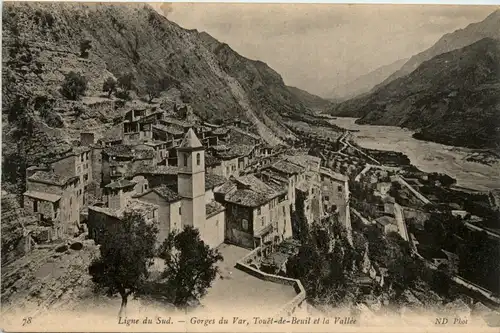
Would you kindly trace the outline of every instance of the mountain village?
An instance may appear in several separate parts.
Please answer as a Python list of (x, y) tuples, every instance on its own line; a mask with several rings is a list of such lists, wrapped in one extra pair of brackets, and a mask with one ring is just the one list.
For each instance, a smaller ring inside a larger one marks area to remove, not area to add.
[[(169, 279), (183, 287), (191, 277), (165, 277), (172, 259), (193, 263), (174, 238), (194, 230), (195, 239), (183, 249), (188, 253), (203, 253), (215, 260), (197, 273), (207, 278), (201, 292), (190, 294), (185, 308), (212, 311), (219, 306), (227, 313), (259, 308), (264, 316), (294, 317), (295, 322), (307, 324), (311, 316), (331, 317), (345, 325), (365, 325), (394, 312), (405, 323), (424, 313), (428, 325), (436, 325), (436, 314), (451, 321), (448, 325), (463, 326), (471, 322), (499, 326), (500, 288), (498, 284), (500, 264), (496, 250), (500, 241), (500, 190), (483, 191), (459, 185), (456, 178), (443, 172), (423, 172), (405, 152), (363, 148), (361, 133), (337, 125), (335, 111), (344, 117), (350, 101), (340, 105), (285, 85), (279, 75), (262, 63), (249, 61), (204, 33), (182, 29), (148, 7), (84, 7), (110, 20), (119, 32), (113, 38), (129, 40), (118, 20), (134, 12), (147, 22), (142, 38), (158, 41), (157, 31), (171, 34), (176, 43), (200, 43), (194, 53), (200, 66), (187, 63), (192, 55), (186, 46), (178, 48), (188, 55), (169, 54), (170, 73), (159, 79), (152, 74), (153, 61), (142, 63), (138, 54), (112, 55), (95, 34), (92, 49), (90, 39), (82, 39), (79, 46), (58, 46), (59, 36), (48, 45), (20, 43), (14, 18), (18, 11), (27, 13), (22, 20), (52, 26), (50, 12), (15, 4), (9, 9), (10, 49), (7, 59), (9, 91), (22, 91), (8, 101), (3, 120), (8, 153), (3, 162), (2, 195), (2, 313), (12, 315), (22, 308), (29, 320), (56, 310), (103, 311), (105, 305), (116, 306), (117, 289), (122, 297), (119, 319), (131, 293), (132, 311), (154, 305), (165, 311), (181, 308), (166, 286)], [(147, 242), (147, 237), (123, 244), (112, 235), (122, 235), (132, 215), (147, 227), (154, 226), (154, 259), (141, 278), (141, 288), (110, 288), (113, 297), (104, 296), (91, 266), (107, 250), (111, 257)], [(467, 163), (492, 162), (494, 153), (485, 149), (469, 154)], [(113, 57), (138, 68), (126, 73), (116, 70)], [(155, 52), (167, 52), (169, 45), (155, 46)], [(45, 60), (42, 71), (33, 59)], [(58, 76), (45, 74), (61, 67)], [(111, 241), (120, 249), (108, 248)], [(489, 19), (498, 18), (498, 10)], [(151, 50), (141, 53), (145, 59)]]

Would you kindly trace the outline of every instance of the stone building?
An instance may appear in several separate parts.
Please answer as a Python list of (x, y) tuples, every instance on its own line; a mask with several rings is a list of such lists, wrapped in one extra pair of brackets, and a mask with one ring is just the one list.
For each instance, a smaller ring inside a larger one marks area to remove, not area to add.
[(83, 193), (80, 192), (80, 178), (76, 176), (65, 177), (55, 173), (51, 170), (44, 171), (39, 170), (28, 176), (26, 185), (27, 190), (23, 195), (23, 206), (29, 213), (38, 214), (39, 220), (42, 224), (46, 224), (52, 227), (53, 238), (60, 238), (63, 234), (72, 235), (78, 231), (80, 227), (80, 211)]
[(226, 241), (247, 248), (254, 248), (261, 245), (274, 244), (292, 236), (291, 219), (291, 207), (288, 195), (287, 183), (271, 180), (265, 183), (253, 175), (247, 175), (240, 177), (233, 177), (219, 189), (214, 191), (215, 199), (226, 207), (226, 216), (225, 227)]
[(94, 230), (91, 237), (98, 237), (99, 230), (106, 226), (106, 219), (110, 218), (110, 225), (114, 225), (116, 220), (124, 209), (130, 209), (130, 202), (143, 203), (157, 212), (155, 220), (159, 228), (158, 243), (162, 242), (172, 230), (179, 230), (188, 225), (198, 228), (201, 237), (209, 246), (216, 247), (224, 241), (224, 230), (225, 208), (221, 205), (214, 201), (213, 191), (223, 184), (224, 180), (221, 176), (206, 174), (204, 149), (194, 132), (190, 129), (177, 149), (178, 161), (177, 167), (153, 165), (145, 165), (125, 170), (121, 174), (120, 179), (115, 180), (106, 186), (108, 197), (108, 207), (89, 207), (89, 230)]

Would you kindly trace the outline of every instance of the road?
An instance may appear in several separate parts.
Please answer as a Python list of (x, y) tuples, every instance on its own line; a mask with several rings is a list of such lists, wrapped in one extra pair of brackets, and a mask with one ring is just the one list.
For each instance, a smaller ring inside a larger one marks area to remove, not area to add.
[(394, 205), (394, 209), (395, 217), (397, 222), (399, 233), (401, 236), (405, 241), (409, 241), (409, 237), (402, 209), (400, 205), (396, 203)]

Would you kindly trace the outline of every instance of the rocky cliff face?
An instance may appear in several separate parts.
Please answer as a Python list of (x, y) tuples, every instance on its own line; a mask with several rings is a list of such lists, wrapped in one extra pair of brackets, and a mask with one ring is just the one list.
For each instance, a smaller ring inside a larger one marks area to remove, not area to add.
[[(5, 181), (12, 182), (23, 173), (19, 165), (37, 163), (45, 157), (67, 151), (81, 130), (97, 132), (97, 136), (109, 128), (113, 119), (123, 111), (123, 103), (105, 98), (101, 91), (104, 80), (130, 72), (134, 75), (134, 96), (144, 96), (147, 79), (168, 76), (172, 81), (170, 89), (161, 97), (168, 101), (181, 99), (190, 103), (196, 115), (209, 121), (239, 118), (247, 118), (255, 124), (257, 132), (269, 143), (281, 143), (283, 139), (294, 137), (282, 124), (280, 116), (281, 112), (300, 113), (307, 111), (302, 101), (290, 93), (279, 74), (262, 62), (249, 60), (237, 54), (228, 45), (220, 43), (205, 33), (183, 29), (144, 4), (42, 3), (10, 3), (5, 4), (3, 10), (3, 86), (3, 127), (4, 167)], [(72, 71), (82, 74), (90, 83), (85, 97), (78, 101), (67, 101), (59, 92), (64, 75)], [(81, 57), (81, 44), (84, 40), (91, 45), (88, 58)]]
[(443, 54), (423, 63), (411, 74), (393, 81), (370, 94), (341, 104), (333, 110), (333, 114), (349, 115), (363, 117), (356, 122), (363, 124), (392, 125), (405, 127), (419, 131), (414, 137), (452, 145), (479, 148), (497, 148), (500, 141), (500, 74), (500, 40), (485, 38), (469, 46)]

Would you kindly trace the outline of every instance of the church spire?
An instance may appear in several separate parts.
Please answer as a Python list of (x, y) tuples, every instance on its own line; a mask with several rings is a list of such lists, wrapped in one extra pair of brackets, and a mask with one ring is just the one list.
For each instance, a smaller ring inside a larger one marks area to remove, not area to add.
[(188, 132), (187, 132), (178, 148), (181, 149), (198, 149), (203, 147), (200, 141), (197, 137), (195, 133), (192, 128), (189, 128)]

